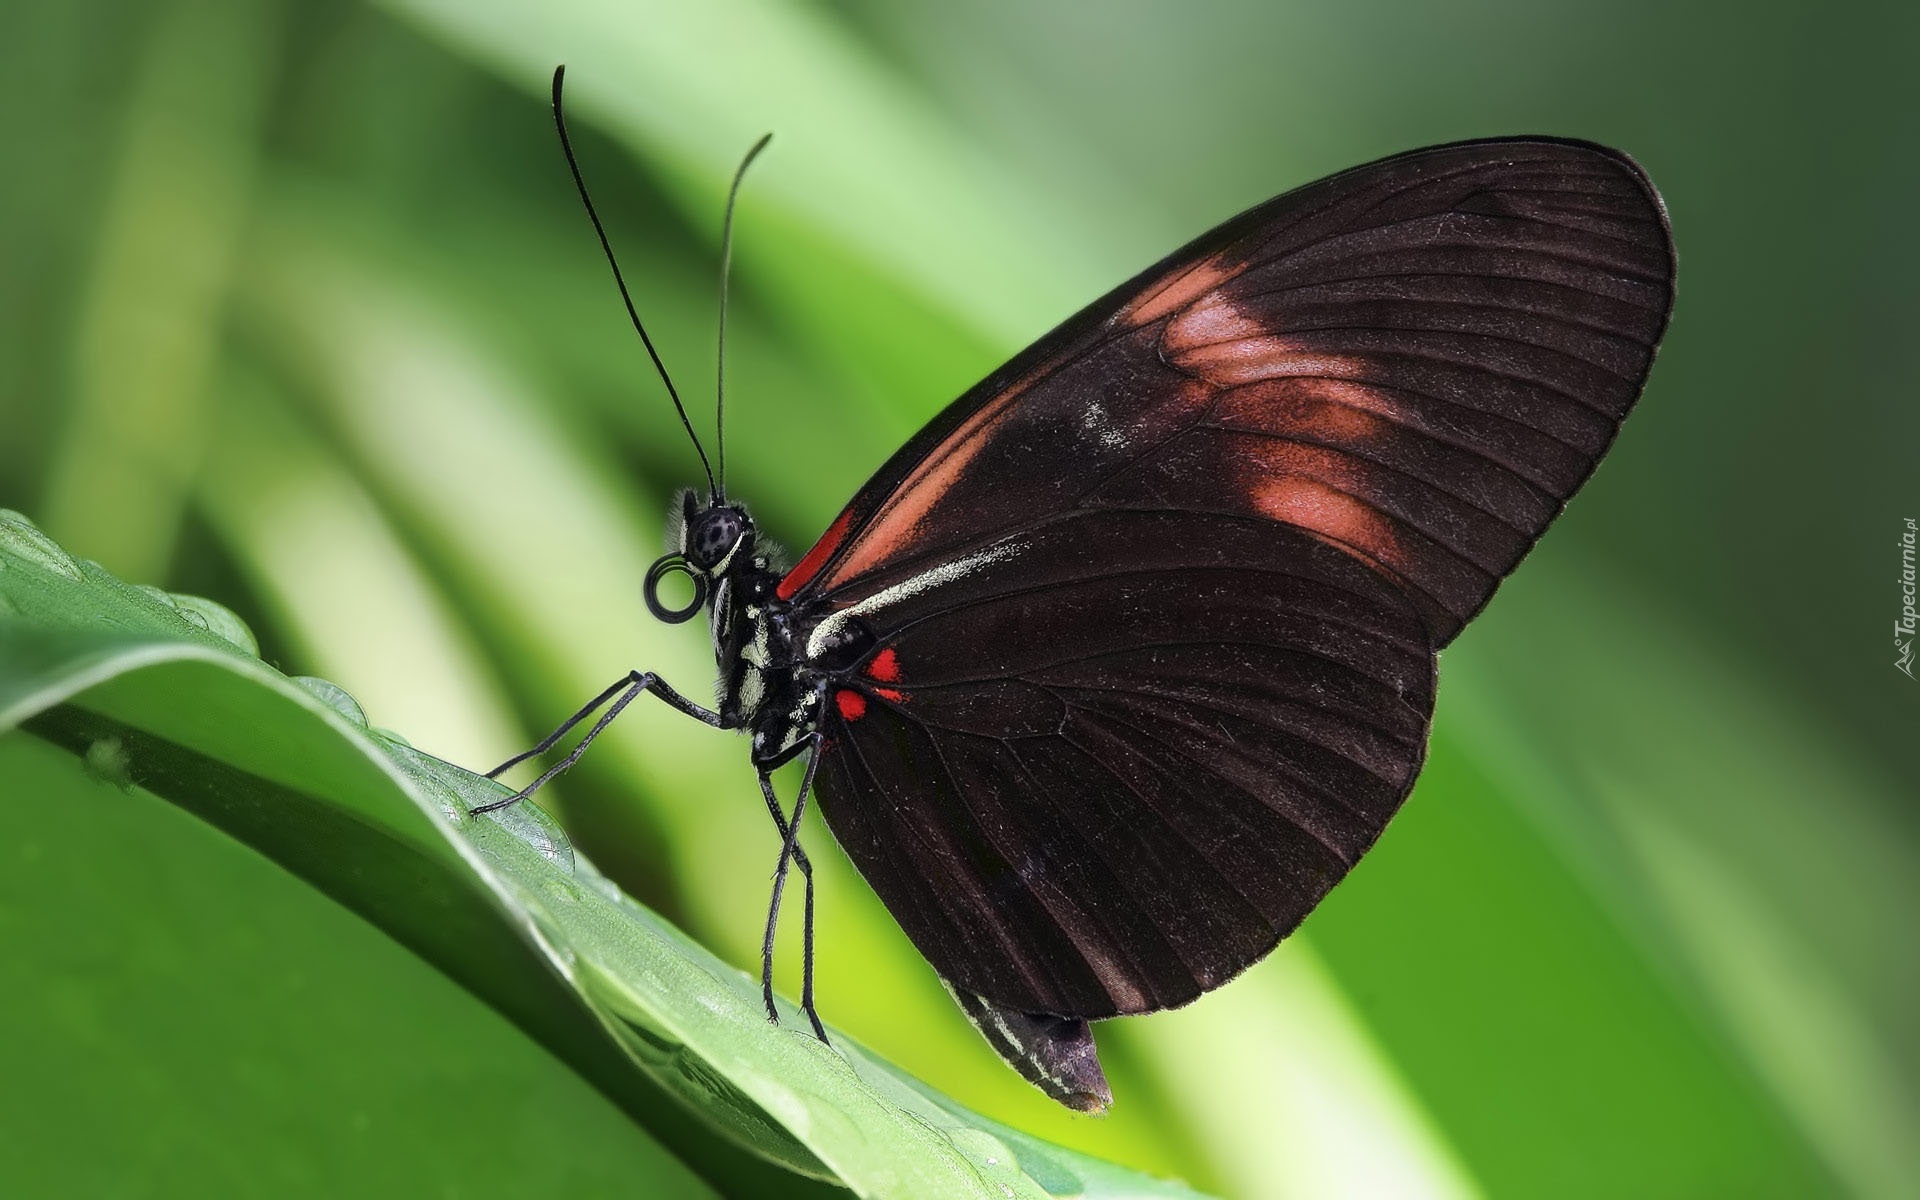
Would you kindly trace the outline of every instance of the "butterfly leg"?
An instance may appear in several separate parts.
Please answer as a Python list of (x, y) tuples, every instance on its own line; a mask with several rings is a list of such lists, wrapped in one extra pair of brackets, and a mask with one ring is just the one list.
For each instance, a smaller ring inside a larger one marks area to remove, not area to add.
[(676, 710), (716, 728), (727, 728), (720, 714), (688, 700), (651, 672), (633, 671), (609, 687), (570, 717), (533, 748), (508, 760), (487, 773), (487, 778), (494, 778), (514, 766), (548, 750), (584, 719), (612, 699), (613, 703), (565, 758), (543, 773), (530, 785), (509, 797), (472, 809), (473, 815), (504, 809), (526, 798), (577, 762), (591, 743), (627, 705), (643, 693), (651, 693)]
[[(773, 998), (772, 969), (773, 933), (777, 903), (776, 896), (775, 911), (770, 911), (767, 936), (763, 943), (762, 990), (767, 1012), (770, 1020), (778, 1024), (778, 1012)], [(770, 773), (763, 770), (758, 777), (764, 801), (785, 847), (788, 839), (790, 828), (782, 805), (775, 792)], [(813, 879), (810, 860), (796, 842), (794, 857), (806, 884), (808, 909), (811, 910)], [(803, 1003), (810, 998), (811, 971), (807, 970), (803, 979)], [(808, 921), (806, 933), (810, 949), (812, 922)]]
[(786, 820), (767, 771), (759, 776), (762, 793), (782, 840), (782, 852), (775, 872), (768, 917), (763, 943), (762, 966), (763, 998), (770, 1021), (778, 1024), (778, 1014), (773, 988), (773, 958), (776, 929), (789, 863), (798, 864), (806, 886), (803, 923), (803, 976), (801, 1006), (820, 1041), (831, 1044), (818, 1015), (814, 998), (815, 923), (814, 886), (811, 864), (798, 840), (807, 800), (810, 794), (818, 761), (817, 745), (806, 766), (791, 821)]

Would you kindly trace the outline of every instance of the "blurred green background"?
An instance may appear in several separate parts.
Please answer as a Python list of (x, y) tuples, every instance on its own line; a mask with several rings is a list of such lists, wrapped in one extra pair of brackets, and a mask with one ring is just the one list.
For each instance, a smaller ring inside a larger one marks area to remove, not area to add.
[[(951, 397), (1078, 305), (1198, 231), (1277, 191), (1421, 143), (1528, 131), (1591, 138), (1635, 154), (1667, 197), (1680, 254), (1679, 307), (1645, 399), (1596, 479), (1479, 622), (1446, 655), (1432, 765), (1383, 844), (1276, 956), (1193, 1007), (1101, 1030), (1119, 1103), (1104, 1121), (1057, 1112), (990, 1055), (819, 827), (822, 1004), (831, 1020), (963, 1101), (1038, 1134), (1233, 1196), (1920, 1195), (1918, 684), (1892, 669), (1900, 527), (1917, 515), (1912, 331), (1920, 318), (1913, 6), (1706, 3), (796, 2), (85, 0), (0, 10), (0, 501), (128, 579), (219, 597), (250, 620), (273, 664), (334, 679), (421, 748), (484, 770), (630, 667), (653, 667), (696, 696), (713, 670), (701, 628), (655, 626), (638, 601), (670, 492), (697, 469), (621, 312), (555, 146), (544, 94), (553, 64), (567, 62), (576, 143), (642, 310), (699, 421), (710, 416), (717, 232), (726, 176), (754, 135), (776, 131), (740, 208), (732, 312), (730, 482), (776, 538), (803, 550), (872, 467)], [(203, 1194), (239, 1179), (324, 1195), (344, 1154), (408, 1195), (442, 1184), (439, 1158), (487, 1152), (489, 1124), (574, 1129), (572, 1091), (500, 1087), (510, 1031), (447, 1023), (437, 976), (395, 986), (375, 942), (340, 918), (275, 921), (285, 883), (191, 823), (110, 805), (35, 822), (0, 853), (0, 1025), (16, 1045), (0, 1135), (74, 1147), (102, 1192)], [(753, 965), (775, 843), (739, 742), (637, 707), (546, 800), (605, 871), (735, 962)], [(602, 1194), (616, 1182), (539, 1163), (489, 1181), (499, 1194)], [(483, 1120), (407, 1124), (459, 1108)]]

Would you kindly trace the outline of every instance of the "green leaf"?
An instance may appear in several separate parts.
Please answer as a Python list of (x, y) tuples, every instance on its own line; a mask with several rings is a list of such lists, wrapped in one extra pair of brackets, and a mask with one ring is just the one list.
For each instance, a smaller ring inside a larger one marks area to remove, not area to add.
[(0, 856), (0, 922), (8, 952), (0, 961), (8, 1033), (7, 1084), (0, 1097), (8, 1153), (0, 1157), (0, 1194), (11, 1196), (235, 1196), (458, 1195), (469, 1197), (624, 1194), (645, 1179), (649, 1196), (695, 1198), (718, 1194), (649, 1132), (500, 1013), (325, 895), (172, 804), (89, 773), (75, 757), (34, 736), (0, 734), (0, 805), (11, 830)]
[[(120, 583), (93, 564), (77, 562), (12, 513), (0, 528), (0, 728), (17, 727), (76, 756), (66, 778), (80, 788), (88, 772), (107, 773), (166, 799), (251, 847), (374, 923), (521, 1026), (717, 1184), (768, 1179), (716, 1144), (712, 1131), (798, 1177), (837, 1181), (863, 1196), (1189, 1196), (1195, 1194), (1037, 1141), (978, 1117), (894, 1070), (842, 1036), (831, 1049), (809, 1036), (796, 1012), (777, 1028), (763, 1018), (756, 984), (620, 893), (574, 852), (559, 829), (531, 803), (477, 819), (468, 810), (504, 794), (500, 787), (365, 727), (353, 699), (325, 681), (286, 679), (249, 654), (224, 610)], [(677, 1119), (668, 1094), (700, 1117), (702, 1128)]]

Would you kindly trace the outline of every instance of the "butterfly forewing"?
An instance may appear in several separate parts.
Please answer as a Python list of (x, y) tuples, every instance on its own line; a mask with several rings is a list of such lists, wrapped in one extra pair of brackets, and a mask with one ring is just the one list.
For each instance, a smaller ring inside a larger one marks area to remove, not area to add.
[(1617, 153), (1581, 143), (1523, 140), (1436, 147), (1361, 167), (1280, 197), (1216, 229), (1083, 311), (950, 407), (871, 479), (784, 590), (823, 593), (894, 561), (938, 556), (1039, 514), (1074, 507), (1167, 507), (1248, 513), (1309, 528), (1364, 554), (1406, 583), (1442, 646), (1482, 605), (1595, 466), (1639, 392), (1671, 306), (1672, 260), (1663, 207), (1637, 167)]
[(1433, 699), (1433, 656), (1481, 606), (1590, 472), (1639, 392), (1669, 309), (1673, 265), (1662, 207), (1642, 174), (1619, 154), (1583, 144), (1533, 140), (1464, 144), (1401, 155), (1292, 192), (1223, 225), (1082, 312), (953, 405), (879, 472), (780, 586), (816, 647), (858, 645), (866, 657), (831, 699), (819, 778), (824, 813), (848, 852), (937, 971), (962, 988), (1017, 1011), (1096, 1017), (1177, 1005), (1237, 974), (1295, 926), (1377, 838), (1418, 773)]

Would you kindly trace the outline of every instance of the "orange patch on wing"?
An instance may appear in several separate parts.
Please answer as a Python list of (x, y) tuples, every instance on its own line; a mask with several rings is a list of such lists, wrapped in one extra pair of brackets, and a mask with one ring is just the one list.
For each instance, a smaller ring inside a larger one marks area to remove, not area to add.
[(1347, 545), (1391, 570), (1402, 573), (1409, 564), (1392, 519), (1363, 501), (1321, 481), (1300, 475), (1282, 474), (1258, 481), (1249, 496), (1255, 508), (1267, 517), (1318, 533)]
[(1223, 297), (1216, 295), (1192, 307), (1170, 323), (1163, 342), (1171, 353), (1179, 353), (1205, 346), (1263, 336), (1271, 332), (1270, 325), (1249, 316)]
[(1313, 347), (1304, 336), (1290, 335), (1217, 295), (1171, 321), (1162, 343), (1172, 364), (1220, 385), (1238, 386), (1271, 379), (1313, 375), (1344, 381), (1365, 375), (1366, 363), (1355, 356), (1326, 353)]
[(1341, 380), (1300, 377), (1229, 390), (1214, 409), (1214, 420), (1222, 425), (1243, 427), (1340, 446), (1356, 446), (1393, 436), (1395, 407), (1375, 389)]
[(1385, 392), (1375, 387), (1342, 379), (1324, 378), (1294, 380), (1293, 386), (1331, 403), (1338, 403), (1378, 414), (1383, 417), (1392, 418), (1398, 415), (1402, 409)]
[(1236, 275), (1240, 268), (1224, 264), (1219, 254), (1189, 266), (1178, 269), (1151, 286), (1117, 315), (1120, 322), (1130, 327), (1139, 327), (1186, 307)]
[(1280, 336), (1259, 336), (1201, 346), (1171, 356), (1175, 365), (1198, 374), (1214, 383), (1237, 386), (1269, 379), (1296, 376), (1350, 377), (1363, 371), (1366, 364), (1358, 358), (1315, 351), (1295, 338)]
[(1385, 432), (1385, 422), (1380, 418), (1363, 410), (1338, 402), (1309, 402), (1297, 415), (1299, 426), (1304, 433), (1316, 440), (1347, 446), (1368, 442)]

